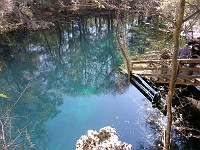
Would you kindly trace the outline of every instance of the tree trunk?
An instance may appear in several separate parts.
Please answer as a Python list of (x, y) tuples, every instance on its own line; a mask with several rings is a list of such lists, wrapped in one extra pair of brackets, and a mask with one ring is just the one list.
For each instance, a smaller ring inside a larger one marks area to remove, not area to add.
[(172, 61), (172, 71), (171, 80), (169, 84), (169, 89), (168, 94), (166, 99), (167, 101), (167, 117), (168, 119), (166, 133), (166, 139), (165, 144), (163, 149), (165, 150), (169, 150), (170, 148), (170, 139), (171, 135), (172, 117), (172, 113), (171, 109), (172, 107), (172, 101), (175, 85), (177, 74), (177, 56), (179, 48), (179, 38), (181, 27), (183, 23), (183, 19), (185, 6), (185, 0), (180, 0), (178, 15), (178, 19), (176, 21), (174, 25), (174, 31), (173, 35), (174, 41), (174, 49)]

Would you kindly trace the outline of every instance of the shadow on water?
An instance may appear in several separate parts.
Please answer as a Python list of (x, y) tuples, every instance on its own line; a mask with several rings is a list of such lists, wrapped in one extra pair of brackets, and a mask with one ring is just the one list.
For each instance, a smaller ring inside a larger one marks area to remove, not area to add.
[[(76, 140), (89, 129), (94, 129), (98, 130), (105, 125), (111, 125), (117, 128), (122, 139), (126, 142), (130, 143), (138, 149), (151, 147), (148, 142), (151, 141), (151, 144), (154, 149), (160, 149), (158, 145), (160, 134), (156, 127), (156, 123), (148, 120), (156, 114), (158, 119), (161, 114), (159, 110), (151, 108), (150, 103), (147, 102), (139, 91), (132, 87), (128, 87), (126, 76), (121, 76), (118, 66), (122, 64), (122, 60), (119, 51), (116, 50), (115, 37), (117, 26), (116, 20), (107, 18), (97, 17), (72, 22), (67, 24), (57, 22), (55, 27), (50, 29), (33, 32), (22, 31), (18, 32), (13, 32), (6, 36), (5, 40), (1, 40), (0, 54), (0, 92), (6, 94), (9, 98), (0, 100), (1, 121), (8, 125), (12, 123), (13, 128), (12, 133), (8, 132), (6, 143), (11, 143), (17, 136), (16, 145), (11, 145), (10, 148), (24, 149), (28, 148), (47, 149), (71, 148), (75, 146)], [(123, 86), (123, 94), (119, 89), (119, 77)], [(140, 118), (137, 113), (146, 116)], [(130, 98), (131, 93), (137, 98)], [(151, 109), (152, 114), (146, 112)], [(146, 129), (147, 125), (152, 130)], [(155, 94), (153, 90), (150, 94)], [(1, 140), (1, 146), (3, 145)]]
[[(196, 150), (200, 148), (199, 142), (199, 132), (200, 134), (199, 128), (200, 126), (198, 116), (200, 115), (199, 104), (198, 104), (200, 99), (199, 98), (200, 91), (199, 91), (198, 87), (190, 86), (185, 86), (177, 85), (175, 89), (175, 94), (172, 101), (173, 117), (173, 124), (172, 137), (173, 139), (171, 145), (171, 149), (192, 149)], [(161, 118), (166, 118), (166, 106), (164, 101), (165, 101), (168, 90), (168, 85), (162, 84), (156, 84), (144, 78), (139, 77), (132, 74), (131, 78), (131, 82), (147, 99), (151, 102), (153, 107), (157, 108), (162, 112), (164, 116)], [(154, 118), (147, 122), (153, 130), (159, 130), (159, 122), (153, 122), (156, 120), (160, 119), (161, 117), (154, 114), (150, 115)], [(157, 144), (162, 144), (158, 139)]]

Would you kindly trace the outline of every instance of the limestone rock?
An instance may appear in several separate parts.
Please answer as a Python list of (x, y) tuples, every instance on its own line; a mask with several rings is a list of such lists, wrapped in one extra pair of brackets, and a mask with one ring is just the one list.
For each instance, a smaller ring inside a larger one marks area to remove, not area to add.
[(132, 150), (132, 145), (130, 144), (125, 143), (120, 141), (119, 140), (118, 136), (116, 134), (116, 130), (113, 128), (109, 126), (107, 127), (101, 128), (99, 132), (91, 130), (88, 130), (87, 135), (85, 135), (81, 136), (79, 140), (77, 140), (76, 146), (76, 150)]

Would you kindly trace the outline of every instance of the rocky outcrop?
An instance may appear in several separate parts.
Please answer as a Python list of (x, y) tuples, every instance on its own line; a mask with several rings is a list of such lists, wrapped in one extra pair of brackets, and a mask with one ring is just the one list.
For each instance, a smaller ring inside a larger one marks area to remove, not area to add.
[(190, 105), (191, 103), (193, 107), (200, 111), (200, 101), (190, 97), (187, 97), (187, 99), (190, 103)]
[(132, 145), (130, 144), (125, 143), (120, 141), (119, 140), (118, 136), (116, 134), (116, 130), (113, 128), (109, 126), (107, 127), (101, 128), (99, 132), (91, 130), (88, 130), (87, 135), (85, 135), (81, 136), (79, 140), (77, 141), (76, 146), (76, 150), (132, 150)]

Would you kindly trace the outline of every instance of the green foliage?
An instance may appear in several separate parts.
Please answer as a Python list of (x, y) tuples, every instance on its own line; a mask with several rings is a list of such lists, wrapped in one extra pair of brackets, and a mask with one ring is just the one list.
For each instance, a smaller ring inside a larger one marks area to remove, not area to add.
[(0, 93), (0, 97), (4, 98), (8, 98), (8, 96), (4, 94)]

